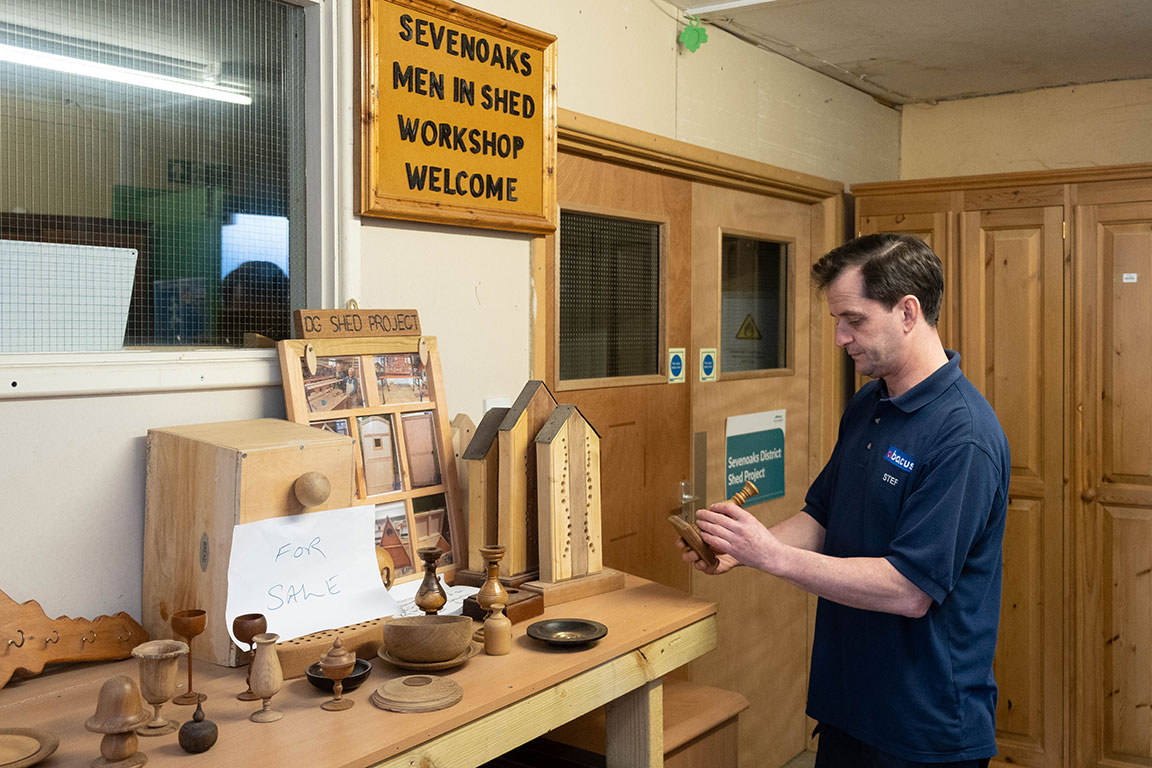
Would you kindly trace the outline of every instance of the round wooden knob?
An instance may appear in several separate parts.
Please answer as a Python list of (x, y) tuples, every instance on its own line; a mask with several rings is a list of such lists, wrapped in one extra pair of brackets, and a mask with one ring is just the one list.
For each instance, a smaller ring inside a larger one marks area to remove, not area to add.
[(311, 471), (303, 474), (295, 481), (294, 492), (298, 501), (305, 507), (313, 507), (321, 505), (327, 501), (331, 492), (331, 486), (327, 477), (321, 472)]
[(1095, 488), (1086, 488), (1081, 495), (1082, 500), (1085, 502), (1090, 503), (1095, 500), (1096, 496), (1096, 492)]

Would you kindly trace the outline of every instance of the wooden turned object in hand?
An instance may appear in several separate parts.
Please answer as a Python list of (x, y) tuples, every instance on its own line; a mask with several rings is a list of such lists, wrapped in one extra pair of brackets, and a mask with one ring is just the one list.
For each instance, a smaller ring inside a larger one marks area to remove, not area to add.
[[(669, 516), (669, 521), (677, 531), (686, 544), (710, 567), (716, 566), (719, 562), (716, 554), (712, 549), (703, 539), (699, 529), (695, 523), (686, 521), (678, 515), (674, 514)], [(751, 481), (746, 481), (744, 485), (739, 491), (735, 492), (729, 501), (742, 508), (747, 499), (758, 494), (758, 487)]]
[(321, 708), (328, 711), (339, 711), (348, 709), (355, 704), (352, 700), (342, 698), (343, 681), (353, 670), (356, 660), (356, 656), (343, 647), (338, 637), (329, 651), (320, 661), (321, 669), (326, 678), (333, 680), (333, 690), (334, 698), (321, 704)]
[(101, 756), (90, 763), (95, 768), (105, 768), (109, 766), (120, 768), (133, 768), (144, 765), (147, 761), (147, 756), (137, 750), (139, 742), (135, 729), (147, 723), (149, 717), (143, 707), (139, 688), (134, 680), (128, 676), (120, 675), (109, 679), (101, 686), (95, 714), (86, 721), (85, 726), (88, 731), (104, 734), (100, 746)]

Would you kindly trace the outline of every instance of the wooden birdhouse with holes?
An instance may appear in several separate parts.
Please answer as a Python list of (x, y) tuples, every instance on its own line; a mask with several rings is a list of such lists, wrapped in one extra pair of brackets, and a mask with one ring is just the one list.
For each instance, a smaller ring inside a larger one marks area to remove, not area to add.
[(500, 577), (517, 581), (519, 577), (536, 578), (539, 572), (539, 530), (537, 514), (537, 453), (534, 446), (536, 436), (552, 414), (557, 404), (549, 389), (542, 381), (532, 380), (527, 383), (505, 416), (498, 429), (498, 465), (499, 501), (498, 542), (506, 547), (506, 554), (500, 564)]
[(464, 464), (468, 490), (467, 500), (468, 530), (468, 572), (476, 576), (476, 585), (482, 584), (484, 577), (484, 562), (480, 552), (481, 547), (500, 543), (498, 530), (499, 520), (498, 430), (510, 408), (506, 407), (496, 407), (488, 410), (473, 433), (470, 441), (461, 455)]
[(600, 436), (575, 405), (562, 404), (557, 406), (535, 437), (537, 480), (537, 514), (539, 526), (539, 580), (526, 583), (524, 588), (542, 592), (546, 606), (618, 588), (623, 586), (623, 574), (603, 568), (603, 552), (601, 532), (600, 457)]

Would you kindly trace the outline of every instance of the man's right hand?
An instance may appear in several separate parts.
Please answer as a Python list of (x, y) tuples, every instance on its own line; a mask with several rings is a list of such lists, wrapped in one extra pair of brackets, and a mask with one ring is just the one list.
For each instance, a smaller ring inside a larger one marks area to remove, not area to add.
[(715, 566), (711, 566), (705, 561), (680, 538), (676, 538), (676, 544), (682, 551), (682, 559), (701, 572), (711, 575), (718, 575), (726, 572), (740, 564), (730, 555), (716, 552), (718, 561)]

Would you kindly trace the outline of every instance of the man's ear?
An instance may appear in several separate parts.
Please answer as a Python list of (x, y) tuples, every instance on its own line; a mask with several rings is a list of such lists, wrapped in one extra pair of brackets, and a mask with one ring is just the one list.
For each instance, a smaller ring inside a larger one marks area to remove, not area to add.
[(910, 294), (905, 296), (898, 302), (901, 309), (903, 325), (905, 332), (909, 332), (923, 316), (922, 308), (918, 299), (916, 296)]

